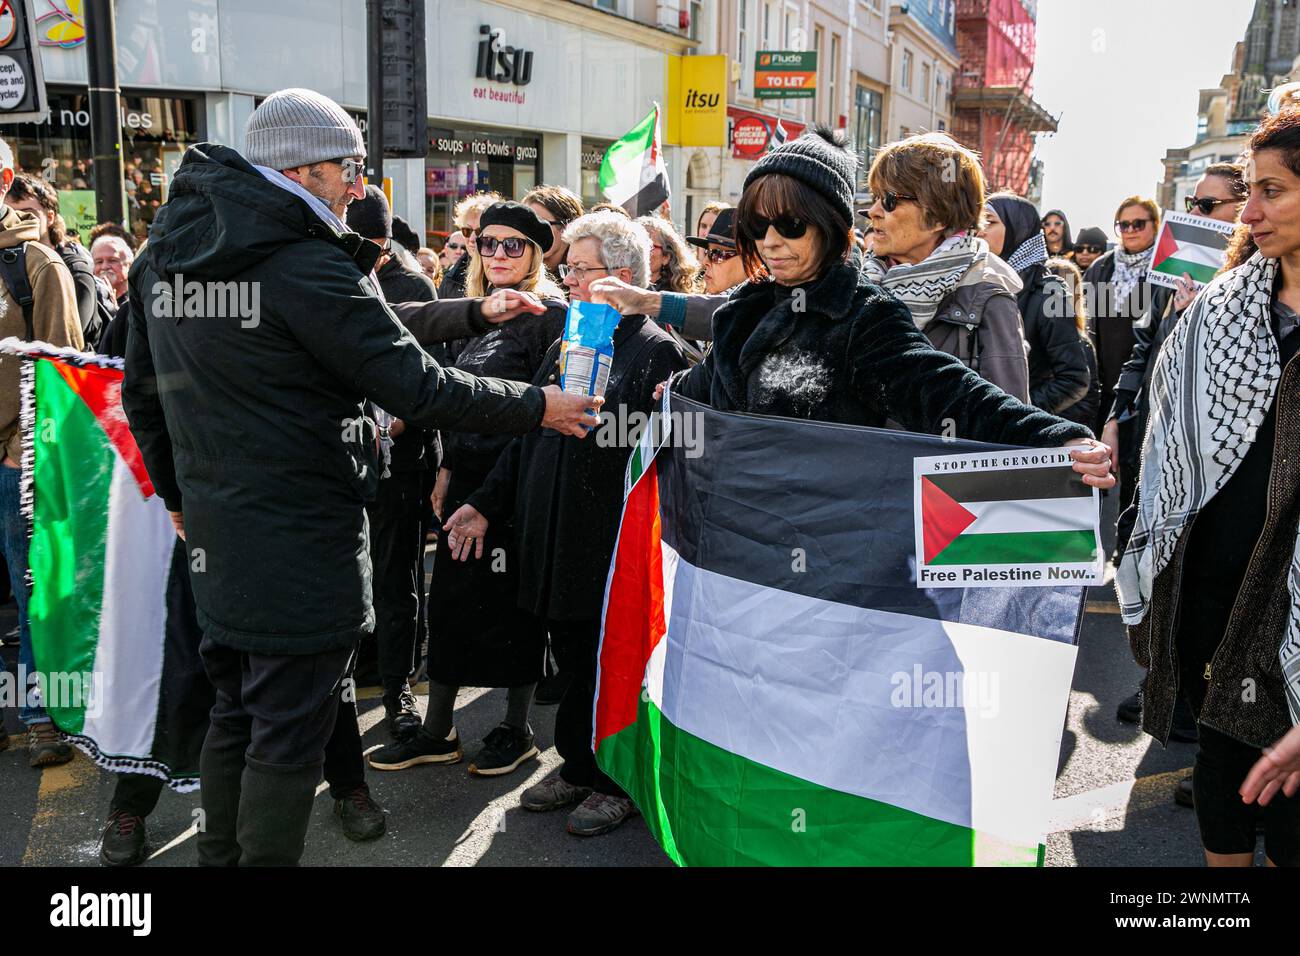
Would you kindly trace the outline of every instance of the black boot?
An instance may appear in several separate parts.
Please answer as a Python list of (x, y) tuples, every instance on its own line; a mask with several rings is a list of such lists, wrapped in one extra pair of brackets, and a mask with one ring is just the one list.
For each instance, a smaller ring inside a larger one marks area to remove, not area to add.
[(204, 866), (233, 867), (239, 864), (240, 849), (237, 839), (237, 823), (241, 794), (242, 777), (245, 766), (244, 756), (248, 741), (212, 725), (205, 740), (200, 759), (200, 805), (201, 813), (196, 843), (199, 865)]
[(111, 813), (101, 840), (101, 861), (105, 866), (118, 867), (134, 866), (142, 863), (147, 857), (148, 852), (146, 827), (144, 818), (124, 810), (115, 810)]
[(246, 765), (243, 773), (237, 831), (241, 866), (296, 866), (304, 851), (306, 833), (309, 825), (316, 788), (323, 776), (319, 767), (288, 772), (266, 772)]
[(355, 841), (366, 841), (375, 839), (383, 835), (386, 829), (386, 812), (372, 797), (364, 784), (334, 802), (334, 812), (340, 819), (345, 837)]

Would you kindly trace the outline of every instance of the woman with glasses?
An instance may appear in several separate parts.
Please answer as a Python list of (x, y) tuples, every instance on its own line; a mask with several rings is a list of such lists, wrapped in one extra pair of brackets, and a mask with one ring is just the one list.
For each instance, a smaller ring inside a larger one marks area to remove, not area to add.
[(650, 266), (650, 290), (692, 294), (700, 291), (700, 267), (688, 248), (686, 240), (678, 233), (671, 222), (658, 216), (643, 216), (634, 220), (647, 231), (651, 241)]
[(949, 353), (1012, 396), (1029, 402), (1029, 376), (1021, 319), (1015, 297), (1022, 285), (1014, 270), (990, 251), (987, 243), (978, 236), (985, 197), (985, 181), (977, 156), (944, 134), (924, 134), (887, 145), (878, 154), (869, 173), (869, 186), (876, 200), (865, 212), (872, 221), (873, 254), (865, 261), (865, 272), (904, 302), (917, 325), (937, 349)]
[(1073, 252), (1067, 258), (1074, 262), (1082, 274), (1107, 250), (1107, 238), (1105, 232), (1096, 226), (1084, 228), (1080, 231), (1072, 246)]
[(558, 275), (558, 267), (567, 260), (568, 245), (561, 236), (567, 225), (584, 214), (582, 199), (564, 186), (541, 185), (526, 193), (520, 202), (531, 209), (552, 230), (552, 245), (545, 257), (545, 265), (552, 275)]
[(688, 237), (686, 241), (702, 250), (699, 256), (703, 265), (704, 291), (709, 295), (728, 295), (747, 280), (747, 272), (737, 250), (735, 226), (736, 220), (736, 209), (729, 207), (720, 211), (709, 227), (708, 233), (703, 237)]
[(482, 213), (491, 205), (504, 201), (504, 197), (495, 192), (480, 192), (462, 198), (456, 204), (453, 211), (453, 218), (457, 229), (461, 234), (467, 249), (446, 271), (438, 290), (439, 300), (464, 298), (470, 257), (468, 251), (474, 249)]
[[(487, 737), (469, 767), (469, 773), (485, 777), (508, 773), (538, 753), (527, 718), (535, 686), (542, 676), (546, 630), (516, 606), (520, 558), (514, 546), (512, 522), (496, 521), (483, 544), (485, 561), (456, 561), (444, 528), (440, 533), (431, 586), (428, 619), (429, 700), (423, 726), (413, 737), (372, 753), (370, 764), (380, 770), (398, 770), (424, 763), (454, 763), (463, 756), (452, 718), (460, 686), (509, 687), (505, 719)], [(527, 382), (533, 379), (546, 354), (563, 330), (567, 305), (563, 292), (545, 273), (544, 258), (552, 243), (552, 229), (524, 204), (499, 201), (482, 212), (467, 271), (466, 295), (472, 299), (506, 289), (537, 294), (545, 307), (544, 314), (521, 316), (467, 341), (453, 367), (470, 373)], [(447, 519), (482, 482), (509, 441), (494, 435), (445, 432), (443, 462), (434, 491), (434, 511), (440, 521)]]
[(1116, 248), (1099, 256), (1085, 272), (1086, 294), (1091, 305), (1091, 332), (1097, 356), (1102, 391), (1099, 421), (1093, 427), (1099, 434), (1114, 403), (1114, 391), (1123, 364), (1127, 361), (1134, 343), (1133, 324), (1143, 319), (1150, 304), (1150, 292), (1145, 279), (1159, 225), (1159, 210), (1154, 200), (1132, 195), (1119, 204), (1115, 218), (1115, 228), (1119, 243)]
[[(903, 303), (850, 264), (856, 161), (839, 132), (820, 128), (771, 151), (751, 168), (739, 205), (738, 247), (750, 278), (716, 314), (714, 345), (702, 363), (677, 378), (674, 387), (685, 396), (720, 409), (877, 427), (892, 419), (912, 430), (1008, 444), (1050, 447), (1065, 444), (1086, 445), (1072, 453), (1086, 483), (1103, 488), (1112, 484), (1106, 447), (1090, 439), (1087, 429), (1025, 405), (978, 376), (952, 356), (935, 350)], [(896, 210), (915, 201), (892, 193), (878, 177), (873, 221), (887, 225), (885, 243), (896, 249), (901, 234), (888, 231), (898, 221), (881, 214), (886, 202)], [(958, 226), (972, 230), (983, 203), (982, 188)], [(937, 187), (945, 178), (943, 165), (928, 170), (936, 183), (921, 185), (913, 195)], [(955, 144), (930, 154), (939, 159), (952, 154)]]
[(1072, 308), (1068, 308), (1066, 287), (1044, 266), (1048, 256), (1048, 243), (1038, 214), (1032, 203), (1010, 192), (1001, 192), (989, 197), (984, 210), (988, 221), (980, 234), (989, 245), (990, 252), (1002, 259), (1016, 271), (1022, 286), (1016, 297), (1029, 350), (1028, 358), (1030, 403), (1058, 415), (1087, 395), (1091, 383), (1086, 352), (1076, 329)]

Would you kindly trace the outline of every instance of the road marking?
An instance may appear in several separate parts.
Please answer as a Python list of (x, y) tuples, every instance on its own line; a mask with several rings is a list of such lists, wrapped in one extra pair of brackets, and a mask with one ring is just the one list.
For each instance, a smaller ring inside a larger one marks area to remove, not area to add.
[(1121, 613), (1119, 603), (1110, 601), (1091, 600), (1086, 602), (1085, 610), (1089, 613), (1094, 613), (1112, 615), (1117, 615)]
[(1052, 801), (1049, 812), (1047, 833), (1077, 830), (1100, 830), (1113, 820), (1126, 818), (1130, 812), (1141, 811), (1172, 802), (1178, 783), (1192, 771), (1188, 768), (1126, 780), (1104, 787)]
[[(41, 865), (66, 850), (67, 827), (63, 825), (63, 818), (75, 816), (85, 812), (86, 805), (94, 803), (99, 775), (98, 768), (75, 747), (73, 760), (62, 765), (43, 768), (34, 811), (22, 863), (23, 866)], [(98, 841), (94, 849), (97, 856)]]

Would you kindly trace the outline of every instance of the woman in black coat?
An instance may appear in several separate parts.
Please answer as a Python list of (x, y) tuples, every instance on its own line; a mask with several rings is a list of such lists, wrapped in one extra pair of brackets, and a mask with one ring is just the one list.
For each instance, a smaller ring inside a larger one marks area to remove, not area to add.
[[(902, 304), (859, 275), (847, 261), (850, 252), (856, 162), (837, 134), (819, 129), (770, 152), (749, 172), (738, 210), (738, 246), (751, 278), (714, 317), (715, 345), (700, 365), (677, 377), (674, 387), (686, 396), (721, 409), (878, 427), (891, 418), (913, 431), (937, 433), (951, 422), (958, 437), (1006, 444), (1039, 446), (1084, 445), (1072, 453), (1086, 483), (1103, 488), (1112, 486), (1107, 448), (1090, 438), (1087, 429), (1024, 405), (965, 367), (958, 359), (935, 350)], [(889, 171), (873, 169), (872, 186), (885, 176), (871, 213), (885, 226), (883, 240), (891, 246), (912, 237), (920, 244), (928, 227), (913, 198), (887, 191)], [(764, 265), (772, 279), (761, 278)]]
[[(453, 560), (445, 531), (440, 531), (428, 605), (428, 670), (431, 692), (422, 730), (412, 738), (371, 753), (370, 765), (382, 770), (398, 770), (421, 763), (452, 763), (463, 755), (452, 723), (456, 694), (461, 686), (508, 687), (506, 720), (490, 733), (468, 771), (479, 776), (504, 775), (538, 752), (527, 722), (528, 708), (544, 662), (546, 629), (516, 606), (521, 558), (515, 547), (512, 522), (508, 518), (493, 525), (485, 544), (486, 560), (466, 563)], [(541, 297), (546, 312), (505, 322), (465, 342), (453, 367), (471, 373), (521, 381), (531, 381), (563, 329), (567, 307), (563, 291), (546, 276), (542, 258), (552, 242), (552, 231), (527, 206), (503, 201), (484, 210), (467, 271), (467, 293), (473, 299), (503, 288), (531, 292)], [(440, 520), (455, 511), (480, 486), (508, 442), (503, 436), (445, 431), (442, 463), (434, 492), (434, 509)]]
[(1031, 403), (1044, 411), (1059, 414), (1087, 396), (1091, 385), (1088, 358), (1069, 305), (1069, 293), (1062, 281), (1045, 268), (1048, 252), (1041, 221), (1035, 208), (1030, 202), (1012, 193), (1004, 192), (990, 196), (985, 207), (989, 223), (982, 232), (992, 252), (1005, 260), (1019, 275), (1023, 287), (1016, 297), (1023, 323), (1025, 339), (1029, 346), (1028, 362)]

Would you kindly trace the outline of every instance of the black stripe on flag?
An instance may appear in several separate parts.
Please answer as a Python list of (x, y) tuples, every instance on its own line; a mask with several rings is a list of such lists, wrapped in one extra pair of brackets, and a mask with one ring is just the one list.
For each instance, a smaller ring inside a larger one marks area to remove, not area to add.
[(1092, 489), (1082, 481), (1082, 476), (1070, 469), (1062, 467), (1042, 467), (1006, 471), (934, 474), (925, 477), (957, 502), (975, 502), (1011, 500), (1025, 500), (1092, 496)]
[(671, 196), (666, 179), (661, 174), (640, 188), (638, 192), (628, 199), (623, 206), (633, 218), (652, 214)]
[[(1032, 604), (1038, 635), (1073, 644), (1079, 619), (1078, 588), (1037, 588), (1032, 595), (1013, 587), (922, 589), (915, 584), (914, 457), (1006, 450), (1010, 447), (885, 430), (716, 411), (675, 394), (671, 395), (675, 434), (656, 457), (664, 541), (692, 566), (768, 587), (837, 603), (947, 621), (1000, 628), (1024, 619), (1024, 608)], [(691, 423), (689, 456), (682, 435), (687, 418)]]
[(1226, 249), (1228, 238), (1227, 234), (1211, 229), (1191, 224), (1171, 221), (1169, 227), (1173, 237), (1179, 244), (1193, 244), (1220, 250)]

